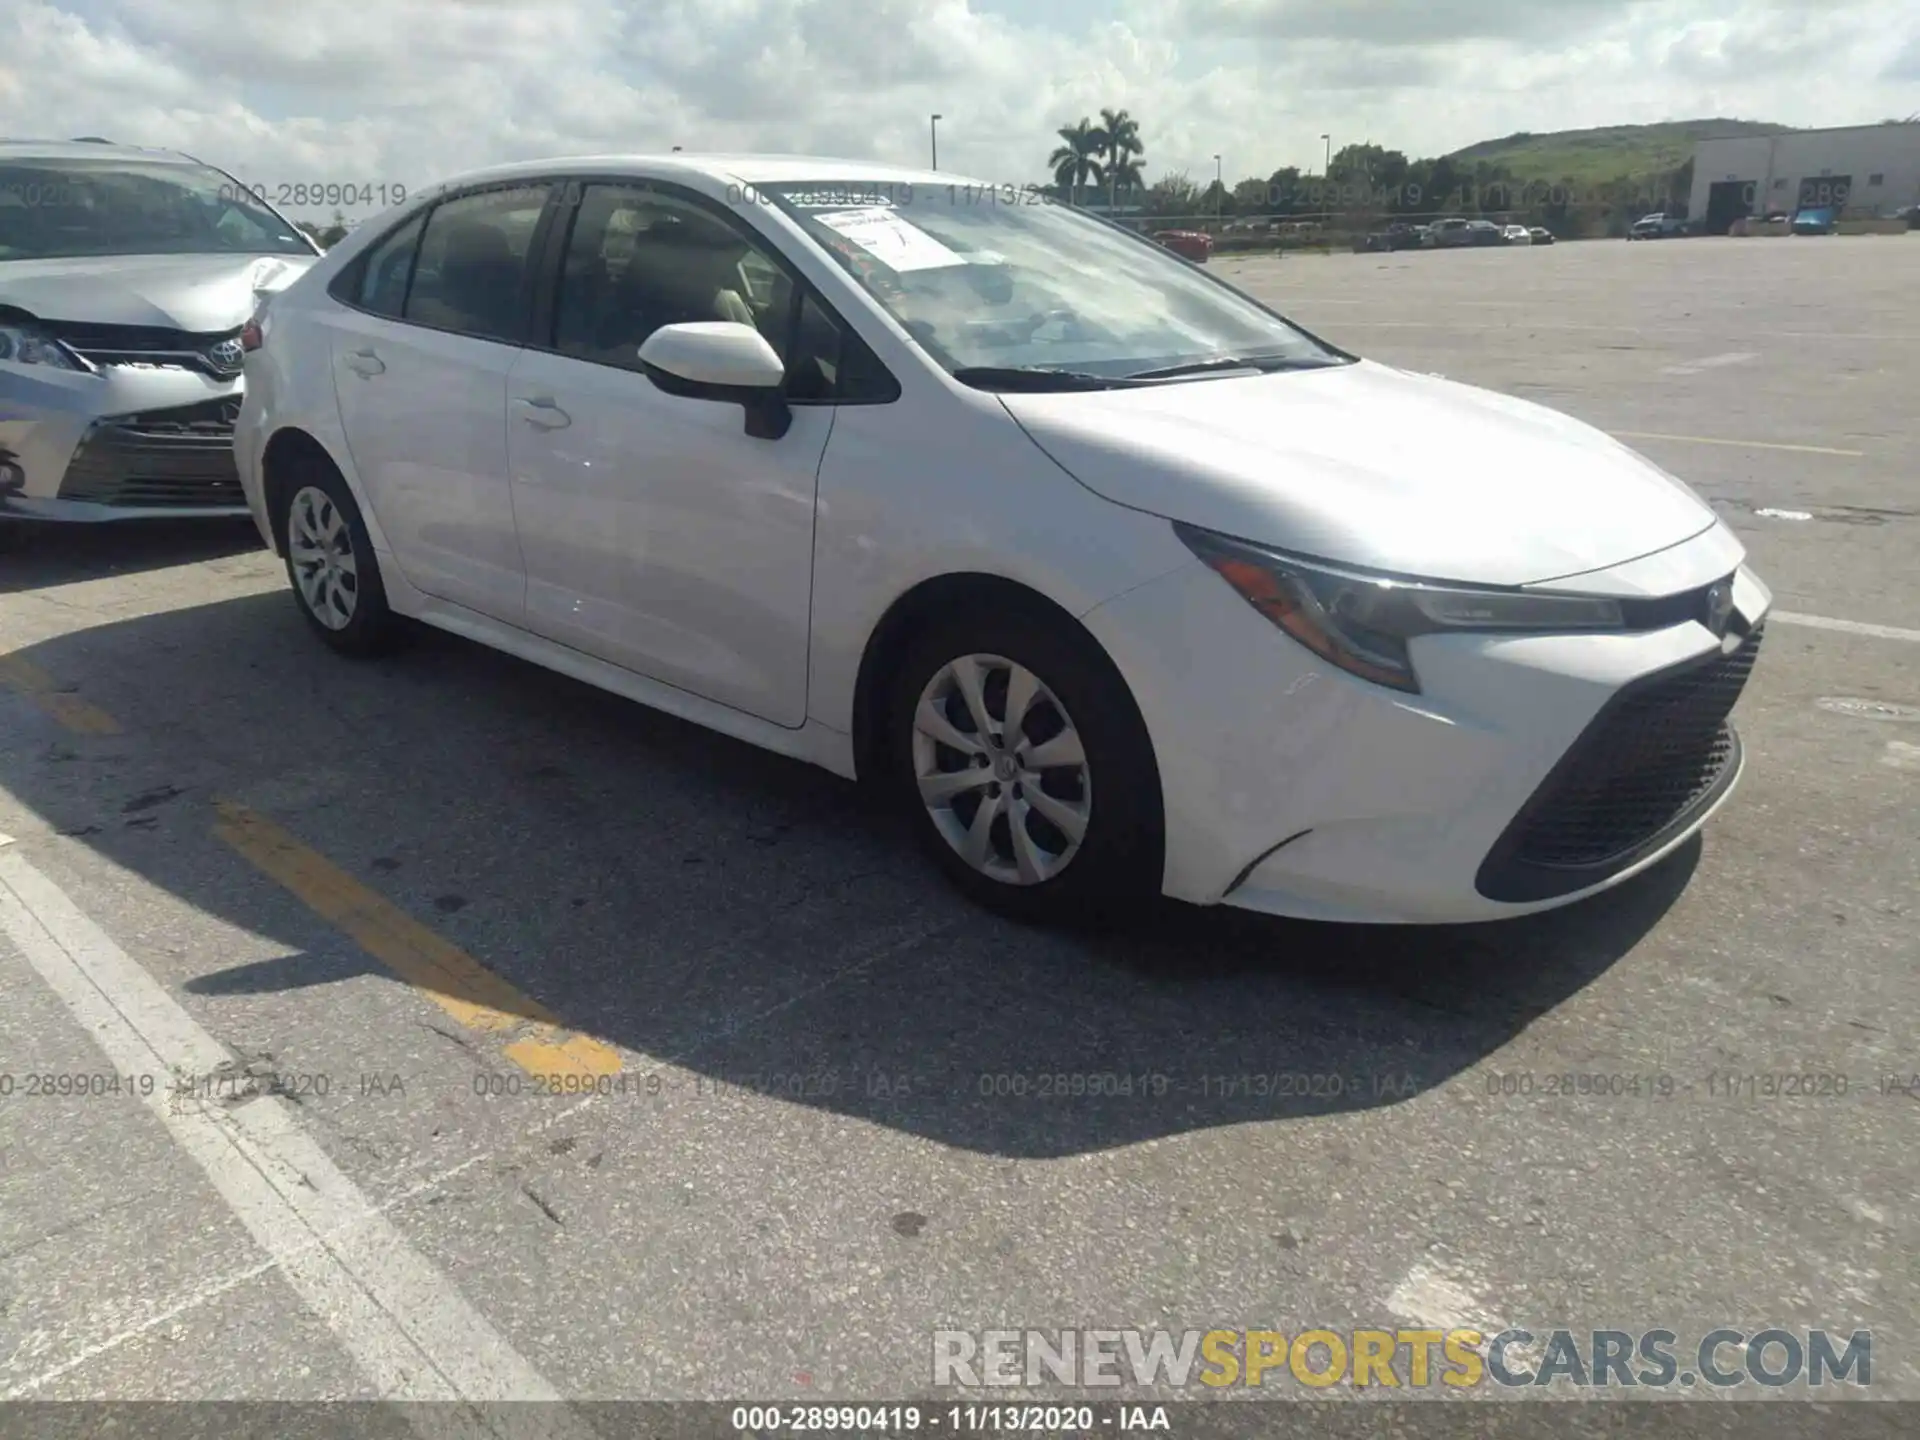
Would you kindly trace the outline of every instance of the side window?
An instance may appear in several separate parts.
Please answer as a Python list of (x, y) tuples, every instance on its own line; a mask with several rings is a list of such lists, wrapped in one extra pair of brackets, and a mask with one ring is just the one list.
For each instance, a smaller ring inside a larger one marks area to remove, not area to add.
[(442, 202), (428, 215), (412, 280), (406, 295), (403, 319), (483, 338), (519, 344), (523, 333), (524, 291), (531, 241), (550, 188), (545, 185), (520, 185), (461, 196)]
[(590, 185), (583, 194), (565, 252), (556, 296), (553, 347), (563, 355), (639, 371), (638, 349), (657, 328), (669, 324), (726, 319), (754, 326), (787, 365), (787, 395), (793, 401), (897, 399), (898, 386), (870, 350), (806, 293), (796, 299), (794, 281), (759, 240), (697, 204), (646, 186), (611, 184)]
[(700, 206), (642, 185), (601, 184), (585, 189), (569, 238), (555, 300), (554, 349), (577, 358), (638, 370), (638, 348), (657, 329), (667, 324), (727, 320), (752, 325), (785, 359), (791, 313), (792, 281), (754, 239)]
[(422, 213), (376, 244), (358, 266), (357, 280), (346, 299), (358, 308), (393, 318), (400, 318), (415, 254), (426, 216)]

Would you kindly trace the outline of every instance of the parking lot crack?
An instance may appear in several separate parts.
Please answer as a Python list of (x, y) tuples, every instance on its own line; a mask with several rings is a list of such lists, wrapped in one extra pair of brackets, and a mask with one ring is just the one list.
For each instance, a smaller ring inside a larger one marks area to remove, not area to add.
[(523, 1182), (521, 1188), (524, 1195), (555, 1225), (564, 1228), (564, 1223), (554, 1207), (529, 1185)]

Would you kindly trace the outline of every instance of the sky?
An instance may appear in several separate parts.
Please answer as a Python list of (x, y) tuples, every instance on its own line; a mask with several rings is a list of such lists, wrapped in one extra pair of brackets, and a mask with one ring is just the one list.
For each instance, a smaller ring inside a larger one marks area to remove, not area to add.
[(671, 148), (806, 153), (924, 164), (937, 111), (941, 168), (998, 184), (1040, 181), (1056, 128), (1110, 105), (1140, 121), (1149, 180), (1174, 169), (1210, 182), (1218, 153), (1227, 180), (1322, 164), (1324, 134), (1429, 156), (1508, 133), (1718, 116), (1811, 126), (1867, 123), (1920, 111), (1920, 4), (1913, 0), (626, 0), (0, 0), (0, 136), (106, 138), (187, 150), (252, 184), (421, 185), (504, 159)]

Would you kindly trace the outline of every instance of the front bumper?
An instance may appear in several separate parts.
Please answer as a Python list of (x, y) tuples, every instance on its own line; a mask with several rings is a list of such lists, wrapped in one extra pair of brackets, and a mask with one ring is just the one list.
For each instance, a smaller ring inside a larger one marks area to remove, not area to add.
[(241, 394), (241, 383), (176, 368), (113, 366), (88, 375), (0, 363), (0, 460), (17, 472), (16, 482), (0, 492), (0, 515), (21, 519), (68, 522), (242, 516), (248, 513), (233, 460), (232, 434)]
[[(1731, 794), (1743, 763), (1734, 737), (1695, 774), (1658, 774), (1636, 791), (1634, 777), (1658, 771), (1661, 711), (1627, 714), (1644, 746), (1640, 761), (1593, 736), (1621, 736), (1622, 708), (1683, 674), (1716, 674), (1721, 688), (1690, 712), (1698, 730), (1718, 697), (1730, 706), (1739, 689), (1720, 668), (1732, 663), (1742, 684), (1752, 656), (1732, 661), (1707, 625), (1689, 620), (1641, 633), (1506, 637), (1455, 634), (1421, 637), (1412, 648), (1424, 693), (1413, 696), (1367, 684), (1318, 660), (1268, 622), (1198, 563), (1082, 617), (1131, 681), (1160, 761), (1167, 830), (1166, 894), (1311, 920), (1448, 924), (1513, 916), (1562, 905), (1620, 883), (1682, 845)], [(1677, 591), (1723, 578), (1741, 558), (1737, 541), (1720, 526), (1664, 556), (1658, 569)], [(1743, 568), (1736, 595), (1737, 629), (1758, 631), (1772, 598)], [(1608, 576), (1582, 577), (1582, 589), (1607, 590)]]

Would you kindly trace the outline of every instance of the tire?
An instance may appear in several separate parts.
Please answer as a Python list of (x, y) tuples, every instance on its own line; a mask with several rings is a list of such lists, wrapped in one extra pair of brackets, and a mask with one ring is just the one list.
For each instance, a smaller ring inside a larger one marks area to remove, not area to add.
[(397, 637), (398, 623), (388, 604), (375, 553), (361, 513), (345, 481), (332, 466), (316, 460), (301, 459), (278, 490), (288, 578), (300, 613), (325, 643), (342, 654), (363, 658), (386, 652)]
[[(972, 614), (942, 617), (912, 639), (888, 689), (885, 757), (890, 784), (921, 844), (958, 890), (984, 907), (1030, 924), (1100, 926), (1125, 918), (1162, 893), (1164, 836), (1160, 778), (1146, 727), (1121, 676), (1092, 640), (1065, 619), (1034, 608), (989, 601)], [(981, 745), (963, 674), (976, 675), (990, 735), (1004, 723), (1015, 683), (1029, 693), (1018, 744), (1001, 728), (999, 745)], [(1038, 753), (1065, 763), (1027, 767), (1019, 762)], [(995, 818), (982, 828), (980, 812), (991, 804)], [(972, 840), (974, 859), (961, 853)], [(934, 797), (923, 794), (923, 774)]]

